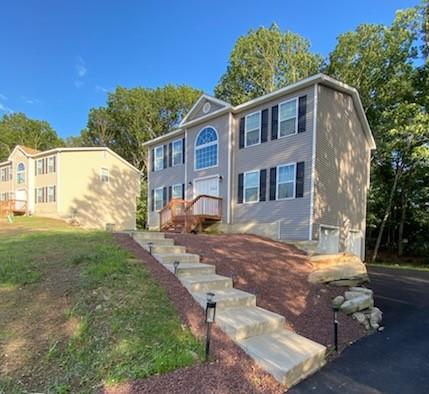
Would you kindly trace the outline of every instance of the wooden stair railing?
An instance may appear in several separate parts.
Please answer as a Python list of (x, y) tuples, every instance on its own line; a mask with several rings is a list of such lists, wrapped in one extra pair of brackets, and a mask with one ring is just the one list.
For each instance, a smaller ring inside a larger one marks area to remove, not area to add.
[(10, 214), (25, 214), (27, 209), (27, 202), (24, 200), (9, 199), (11, 200), (4, 200), (0, 201), (0, 216), (6, 216)]
[(222, 218), (222, 203), (223, 199), (219, 197), (207, 195), (200, 195), (190, 201), (178, 199), (172, 199), (160, 212), (160, 230), (167, 230), (171, 228), (178, 229), (180, 228), (182, 232), (191, 232), (206, 222), (220, 221)]

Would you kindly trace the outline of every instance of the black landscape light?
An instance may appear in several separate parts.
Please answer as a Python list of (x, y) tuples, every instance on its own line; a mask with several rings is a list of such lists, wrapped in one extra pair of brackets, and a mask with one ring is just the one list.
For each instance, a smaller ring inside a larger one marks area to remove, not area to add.
[(177, 270), (180, 263), (180, 261), (177, 261), (177, 260), (173, 262), (174, 270), (174, 275), (177, 275)]
[(152, 255), (152, 252), (153, 242), (148, 242), (148, 246), (150, 255)]
[(208, 360), (210, 347), (211, 329), (211, 325), (215, 322), (216, 308), (216, 303), (214, 300), (215, 294), (211, 292), (207, 292), (207, 300), (205, 314), (205, 320), (207, 325), (206, 344), (205, 353), (205, 357), (206, 361)]
[(332, 305), (333, 315), (334, 335), (334, 348), (337, 353), (338, 351), (338, 313), (340, 309), (340, 305), (337, 303), (333, 302)]

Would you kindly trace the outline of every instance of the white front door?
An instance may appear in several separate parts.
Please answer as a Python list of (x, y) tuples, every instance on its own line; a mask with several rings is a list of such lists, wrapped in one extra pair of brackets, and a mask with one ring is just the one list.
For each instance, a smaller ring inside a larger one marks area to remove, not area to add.
[(27, 195), (26, 190), (22, 189), (15, 191), (15, 201), (16, 199), (15, 205), (15, 209), (20, 210), (25, 209), (26, 202), (27, 198)]
[(194, 198), (200, 195), (204, 195), (219, 196), (219, 178), (220, 177), (217, 176), (213, 177), (197, 180), (194, 181)]

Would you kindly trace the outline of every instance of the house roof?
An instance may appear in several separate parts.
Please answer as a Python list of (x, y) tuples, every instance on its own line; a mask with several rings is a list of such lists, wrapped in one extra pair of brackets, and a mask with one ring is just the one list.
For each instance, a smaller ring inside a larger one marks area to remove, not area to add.
[(25, 153), (29, 155), (33, 155), (38, 153), (41, 151), (22, 145), (17, 145), (17, 147), (23, 151)]
[(180, 124), (181, 128), (165, 134), (149, 141), (145, 142), (143, 146), (151, 145), (162, 141), (182, 132), (184, 127), (188, 127), (198, 123), (204, 122), (222, 114), (230, 112), (235, 114), (276, 98), (288, 93), (290, 93), (317, 84), (321, 84), (351, 95), (357, 111), (358, 116), (360, 120), (371, 149), (376, 149), (375, 142), (360, 99), (358, 91), (354, 88), (324, 74), (320, 73), (287, 86), (234, 107), (223, 101), (223, 107), (218, 110), (193, 120), (188, 121), (190, 113), (196, 109), (199, 102), (204, 98), (213, 100), (213, 98), (207, 95), (202, 95), (197, 101), (185, 117)]

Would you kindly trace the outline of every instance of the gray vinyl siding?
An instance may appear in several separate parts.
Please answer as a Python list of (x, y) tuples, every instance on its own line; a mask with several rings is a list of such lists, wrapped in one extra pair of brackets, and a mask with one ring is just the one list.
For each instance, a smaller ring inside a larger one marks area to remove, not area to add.
[[(232, 214), (233, 224), (249, 222), (264, 223), (280, 222), (279, 232), (281, 239), (300, 240), (305, 240), (309, 238), (310, 213), (310, 199), (313, 128), (314, 88), (310, 87), (304, 90), (298, 91), (250, 109), (244, 112), (235, 115), (234, 128), (233, 127), (234, 154), (232, 202), (233, 206)], [(271, 107), (287, 100), (307, 94), (306, 132), (300, 133), (271, 141)], [(304, 197), (290, 200), (274, 201), (269, 201), (269, 169), (276, 166), (301, 161), (305, 162), (304, 185)], [(239, 119), (247, 114), (268, 108), (269, 112), (268, 133), (268, 141), (255, 146), (239, 149)], [(267, 169), (267, 201), (249, 204), (237, 204), (237, 197), (238, 175), (247, 171)]]
[(315, 174), (315, 184), (313, 238), (318, 240), (320, 224), (336, 226), (340, 227), (340, 251), (344, 250), (349, 230), (360, 230), (364, 238), (370, 155), (370, 148), (355, 109), (351, 96), (350, 96), (319, 84), (318, 99), (318, 111)]
[(203, 112), (203, 108), (204, 104), (209, 100), (205, 99), (204, 98), (198, 106), (198, 107), (194, 109), (192, 116), (191, 115), (187, 121), (189, 121), (194, 120), (200, 117), (205, 116), (223, 108), (224, 106), (221, 105), (212, 101), (209, 101), (210, 104), (210, 110), (206, 113)]
[(148, 223), (149, 227), (159, 226), (159, 212), (155, 211), (151, 211), (151, 199), (152, 197), (151, 190), (161, 187), (167, 187), (177, 184), (185, 184), (185, 164), (172, 167), (168, 167), (162, 170), (156, 171), (151, 171), (151, 156), (153, 148), (160, 145), (168, 145), (169, 143), (178, 139), (184, 138), (185, 134), (184, 133), (166, 140), (159, 144), (155, 144), (149, 147), (148, 166), (149, 166), (148, 179), (148, 219)]
[[(227, 205), (228, 163), (228, 150), (229, 128), (229, 114), (225, 114), (209, 121), (190, 128), (186, 130), (186, 145), (187, 159), (186, 164), (187, 168), (186, 187), (186, 191), (185, 198), (189, 200), (193, 198), (193, 184), (195, 179), (213, 176), (217, 176), (221, 177), (219, 184), (219, 194), (223, 199), (223, 218), (222, 222), (226, 223), (227, 213)], [(200, 170), (194, 170), (195, 164), (194, 158), (195, 156), (195, 141), (200, 131), (209, 126), (214, 127), (218, 133), (219, 142), (218, 147), (218, 164), (216, 167)]]

